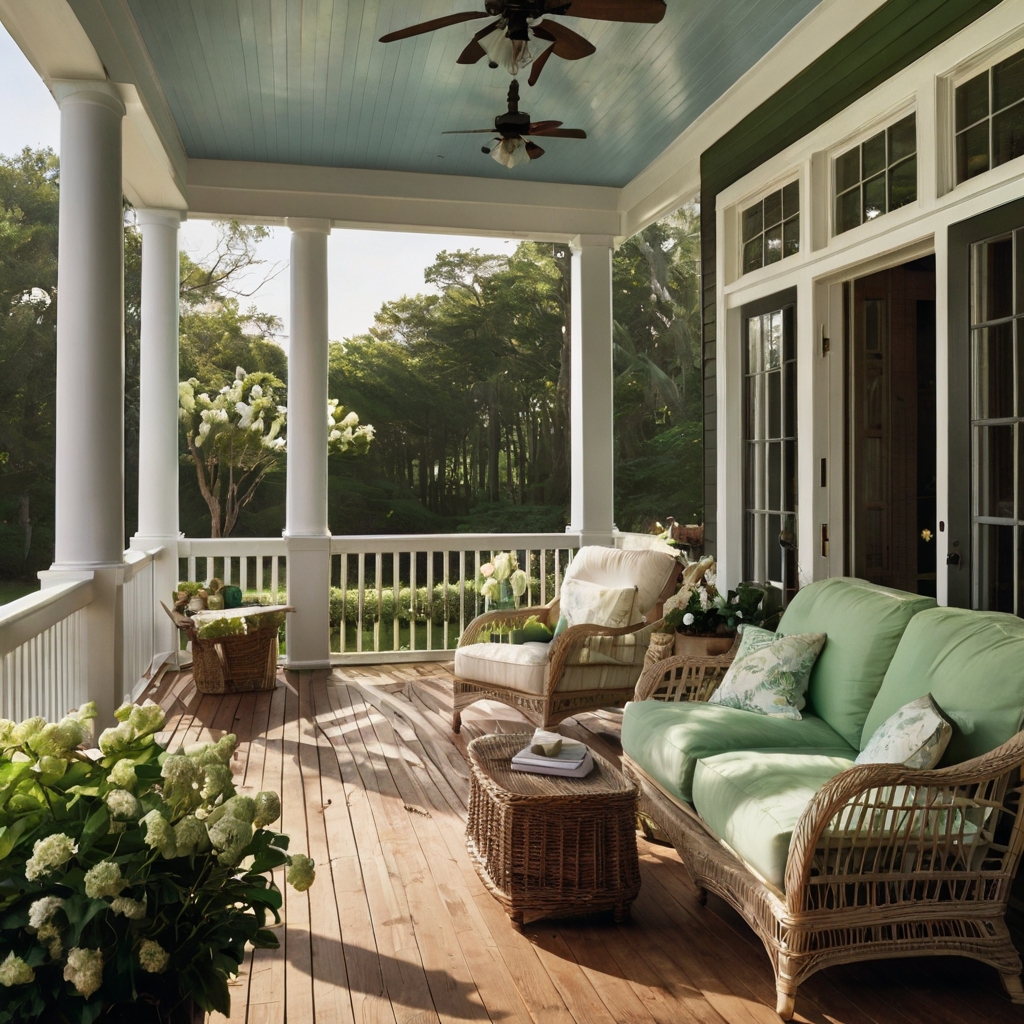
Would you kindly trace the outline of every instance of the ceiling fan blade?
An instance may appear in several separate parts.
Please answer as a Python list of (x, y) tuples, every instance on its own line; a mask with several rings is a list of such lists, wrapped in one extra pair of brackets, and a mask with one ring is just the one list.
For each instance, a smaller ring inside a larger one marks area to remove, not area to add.
[[(546, 64), (553, 52), (554, 47), (547, 47), (532, 63), (528, 83), (531, 86), (535, 85)], [(534, 32), (536, 35), (536, 28)]]
[(567, 16), (599, 20), (639, 23), (658, 23), (663, 19), (666, 12), (666, 5), (663, 0), (571, 0), (569, 9), (564, 12)]
[(553, 21), (544, 21), (534, 28), (535, 35), (538, 28), (543, 28), (554, 40), (553, 50), (556, 56), (568, 60), (579, 60), (596, 52), (596, 47), (582, 36), (565, 26)]
[(539, 146), (534, 143), (528, 141), (525, 143), (526, 151), (531, 159), (536, 159), (544, 155), (544, 150)]
[(527, 134), (535, 135), (548, 130), (560, 127), (564, 122), (548, 120), (531, 124)]
[(493, 128), (488, 129), (466, 130), (454, 130), (444, 131), (440, 134), (489, 134), (497, 136), (498, 132)]
[(462, 12), (424, 22), (404, 29), (389, 33), (381, 37), (379, 41), (385, 43), (400, 40), (422, 34), (453, 25), (472, 20), (492, 17), (486, 12)]
[(475, 37), (465, 48), (457, 59), (457, 63), (461, 65), (471, 65), (476, 63), (487, 54)]
[(550, 128), (546, 130), (532, 131), (524, 133), (532, 136), (581, 139), (587, 139), (585, 131), (577, 129)]

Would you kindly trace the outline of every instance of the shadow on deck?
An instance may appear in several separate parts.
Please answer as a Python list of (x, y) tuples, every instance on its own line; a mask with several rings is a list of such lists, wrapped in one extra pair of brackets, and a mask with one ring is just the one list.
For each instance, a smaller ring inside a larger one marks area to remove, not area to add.
[[(424, 1024), (428, 1022), (487, 1021), (533, 1024), (777, 1024), (773, 974), (759, 941), (730, 908), (712, 896), (702, 909), (673, 850), (638, 838), (643, 884), (630, 921), (618, 926), (607, 916), (535, 923), (518, 932), (480, 882), (465, 851), (464, 830), (469, 773), (463, 754), (467, 741), (485, 732), (530, 731), (523, 718), (501, 705), (481, 702), (465, 712), (462, 735), (450, 734), (451, 680), (449, 667), (433, 664), (284, 675), (273, 692), (209, 697), (197, 693), (189, 673), (167, 674), (148, 695), (165, 706), (173, 746), (235, 732), (241, 741), (233, 767), (240, 792), (278, 789), (284, 808), (281, 829), (291, 835), (293, 851), (307, 850), (317, 863), (318, 880), (307, 895), (286, 888), (280, 950), (253, 953), (233, 986), (231, 1022), (250, 1024)], [(1004, 999), (994, 971), (958, 957), (874, 962), (824, 970), (800, 987), (796, 1020), (825, 1024), (1007, 1024), (1024, 1022), (1024, 1013)], [(585, 739), (614, 761), (618, 756), (618, 713), (608, 712), (569, 720), (560, 731)]]

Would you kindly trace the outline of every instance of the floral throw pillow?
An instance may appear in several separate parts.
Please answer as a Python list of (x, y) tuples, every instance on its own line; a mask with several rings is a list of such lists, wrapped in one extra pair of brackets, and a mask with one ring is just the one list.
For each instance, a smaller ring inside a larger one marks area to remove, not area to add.
[(952, 736), (952, 726), (929, 693), (902, 707), (882, 723), (874, 732), (863, 750), (856, 759), (856, 764), (886, 763), (903, 764), (911, 768), (928, 770), (934, 768), (941, 758)]
[(780, 635), (758, 627), (748, 626), (743, 632), (739, 651), (721, 684), (708, 702), (775, 717), (800, 720), (811, 671), (827, 637), (824, 633)]

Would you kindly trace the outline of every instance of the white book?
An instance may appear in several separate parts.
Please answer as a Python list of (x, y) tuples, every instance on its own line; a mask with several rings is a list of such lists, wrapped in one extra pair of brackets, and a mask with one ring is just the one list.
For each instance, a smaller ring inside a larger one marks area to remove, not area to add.
[(550, 757), (533, 753), (528, 746), (513, 756), (512, 761), (513, 765), (529, 765), (543, 767), (548, 766), (566, 768), (578, 767), (582, 763), (589, 752), (585, 744), (578, 741), (566, 741), (557, 755)]
[(588, 775), (594, 768), (594, 762), (591, 754), (588, 749), (580, 765), (550, 763), (546, 765), (531, 765), (518, 763), (513, 759), (512, 766), (513, 770), (530, 773), (572, 778), (582, 778)]

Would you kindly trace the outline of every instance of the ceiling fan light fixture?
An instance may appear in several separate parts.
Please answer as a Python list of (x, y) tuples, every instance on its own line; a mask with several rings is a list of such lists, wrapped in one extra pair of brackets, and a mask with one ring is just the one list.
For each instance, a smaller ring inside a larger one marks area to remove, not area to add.
[(480, 45), (493, 62), (503, 67), (513, 76), (517, 74), (519, 70), (532, 62), (533, 58), (527, 40), (509, 39), (504, 28), (500, 26), (478, 40)]
[(525, 163), (529, 163), (531, 158), (522, 138), (506, 138), (497, 143), (492, 149), (490, 154), (493, 159), (507, 168), (511, 169)]

